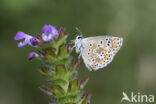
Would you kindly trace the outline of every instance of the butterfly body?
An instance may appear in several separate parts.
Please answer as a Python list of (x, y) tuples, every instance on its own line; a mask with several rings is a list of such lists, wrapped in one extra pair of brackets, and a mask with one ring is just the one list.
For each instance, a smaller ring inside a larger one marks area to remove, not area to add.
[(98, 70), (98, 69), (106, 67), (113, 59), (115, 55), (118, 51), (122, 45), (123, 39), (121, 37), (107, 36), (98, 36), (94, 37), (82, 38), (82, 36), (77, 36), (75, 42), (76, 52), (81, 54), (79, 55), (81, 55), (84, 62), (86, 66), (90, 71), (94, 70)]

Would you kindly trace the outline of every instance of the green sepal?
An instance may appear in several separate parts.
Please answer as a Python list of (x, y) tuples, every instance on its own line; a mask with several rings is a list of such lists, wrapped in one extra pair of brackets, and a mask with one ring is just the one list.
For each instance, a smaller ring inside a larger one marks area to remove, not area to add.
[(54, 78), (53, 78), (48, 79), (48, 81), (53, 83), (53, 85), (57, 85), (62, 86), (63, 89), (66, 90), (67, 81), (63, 79), (61, 79), (55, 78), (55, 75)]
[(55, 62), (57, 59), (56, 55), (52, 49), (48, 48), (46, 48), (45, 50), (44, 48), (44, 53), (43, 53), (46, 59), (45, 60), (51, 63)]
[(43, 75), (50, 77), (51, 77), (54, 72), (50, 71), (48, 68), (44, 67), (43, 67), (39, 69), (39, 72)]
[(43, 86), (39, 88), (41, 89), (40, 90), (44, 92), (45, 93), (50, 96), (53, 95), (51, 89), (44, 86)]
[(60, 28), (58, 31), (59, 33), (59, 37), (58, 35), (56, 46), (58, 47), (63, 44), (66, 39), (67, 39), (68, 35), (65, 30), (64, 28)]
[(61, 64), (59, 65), (57, 65), (56, 68), (56, 75), (54, 75), (58, 77), (56, 78), (60, 77), (59, 78), (65, 79), (66, 71), (67, 73), (65, 66), (66, 65)]
[(57, 97), (63, 97), (65, 93), (61, 86), (58, 85), (54, 85), (51, 87), (53, 95)]
[(73, 72), (78, 69), (78, 68), (80, 64), (80, 58), (74, 58), (72, 61), (72, 63), (68, 69), (69, 71)]
[(56, 57), (56, 55), (52, 49), (50, 48), (45, 48), (44, 51), (45, 55), (50, 55), (54, 57)]
[(77, 102), (81, 99), (81, 95), (79, 94), (76, 95), (72, 96), (74, 95), (70, 96), (67, 96), (59, 98), (59, 99), (58, 103), (56, 100), (56, 104), (77, 104)]
[(56, 35), (50, 43), (49, 42), (50, 47), (56, 50), (58, 48), (57, 45), (57, 40), (58, 36)]
[(79, 81), (76, 79), (69, 82), (68, 90), (68, 93), (71, 95), (79, 93), (80, 92), (79, 88), (80, 89), (79, 85)]
[(69, 45), (65, 44), (61, 45), (59, 48), (58, 55), (59, 59), (62, 59), (68, 57), (71, 51)]
[(53, 67), (55, 67), (60, 64), (69, 65), (67, 64), (71, 61), (71, 57), (69, 56), (63, 59), (54, 59), (56, 60), (52, 63)]
[(92, 95), (86, 94), (85, 93), (81, 99), (78, 104), (90, 104), (90, 100), (91, 96)]
[(88, 78), (86, 78), (80, 82), (80, 90), (83, 89), (89, 80), (89, 76)]

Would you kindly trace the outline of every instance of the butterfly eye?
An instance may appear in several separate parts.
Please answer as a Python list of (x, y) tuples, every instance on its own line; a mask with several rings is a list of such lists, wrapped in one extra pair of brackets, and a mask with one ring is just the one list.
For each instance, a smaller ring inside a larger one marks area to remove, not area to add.
[(78, 38), (77, 36), (77, 39), (81, 39), (83, 38), (79, 36)]

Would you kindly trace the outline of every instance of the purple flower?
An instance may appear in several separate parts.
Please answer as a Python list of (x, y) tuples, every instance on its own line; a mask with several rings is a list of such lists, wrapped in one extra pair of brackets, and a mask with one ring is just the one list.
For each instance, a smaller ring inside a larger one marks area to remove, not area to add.
[(43, 41), (45, 42), (49, 42), (49, 41), (53, 40), (53, 39), (57, 34), (58, 36), (58, 31), (57, 30), (54, 26), (50, 25), (45, 25), (42, 30), (43, 31), (42, 36), (41, 36)]
[(28, 44), (33, 47), (37, 47), (38, 46), (38, 42), (36, 37), (33, 37), (29, 35), (24, 33), (25, 32), (18, 32), (14, 38), (14, 40), (18, 40), (25, 39), (25, 40), (18, 43), (18, 47), (21, 48), (25, 46), (27, 44)]
[(32, 52), (30, 53), (29, 54), (28, 59), (31, 60), (34, 58), (39, 56), (36, 52)]
[(33, 46), (37, 46), (38, 45), (38, 41), (36, 37), (32, 37), (30, 40), (31, 45)]

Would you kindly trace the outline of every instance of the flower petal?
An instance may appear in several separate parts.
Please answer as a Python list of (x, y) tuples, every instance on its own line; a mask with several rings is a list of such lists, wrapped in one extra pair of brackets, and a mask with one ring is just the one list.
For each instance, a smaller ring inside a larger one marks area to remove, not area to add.
[(14, 40), (20, 40), (25, 38), (27, 34), (26, 34), (23, 32), (18, 32), (14, 38)]
[(17, 46), (20, 48), (24, 47), (27, 43), (24, 41), (20, 42), (19, 42)]
[(38, 41), (36, 37), (32, 37), (30, 40), (30, 45), (35, 47), (38, 46)]
[(44, 33), (42, 35), (42, 39), (44, 42), (48, 42), (52, 40), (53, 39), (53, 35), (52, 34), (48, 34), (48, 35)]
[(57, 30), (54, 26), (50, 25), (45, 25), (42, 30), (43, 32), (42, 36), (41, 36), (43, 41), (45, 42), (49, 42), (50, 41), (57, 35), (58, 35), (58, 31)]
[(54, 35), (58, 35), (58, 30), (54, 27), (53, 26), (52, 33)]
[(36, 57), (38, 57), (38, 54), (36, 52), (33, 52), (29, 53), (28, 59), (31, 60)]
[(45, 25), (42, 29), (43, 33), (48, 34), (50, 34), (52, 32), (53, 28), (56, 28), (51, 25)]
[(55, 27), (51, 25), (45, 25), (42, 30), (43, 32), (43, 33), (47, 34), (51, 34), (50, 33), (54, 35), (57, 35), (58, 33), (57, 29)]

